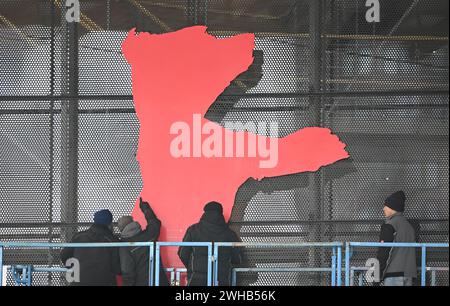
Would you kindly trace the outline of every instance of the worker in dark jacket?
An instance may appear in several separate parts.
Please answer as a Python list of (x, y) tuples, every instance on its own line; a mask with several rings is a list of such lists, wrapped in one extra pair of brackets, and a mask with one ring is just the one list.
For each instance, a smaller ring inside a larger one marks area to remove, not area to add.
[[(125, 247), (119, 249), (121, 264), (121, 269), (123, 282), (123, 286), (149, 286), (149, 247)], [(161, 223), (147, 202), (143, 202), (141, 197), (140, 202), (140, 209), (143, 212), (147, 222), (147, 226), (145, 230), (142, 230), (140, 224), (134, 221), (131, 216), (127, 216), (121, 217), (118, 221), (118, 227), (121, 232), (121, 242), (152, 242), (157, 241), (160, 231)], [(160, 286), (168, 286), (169, 284), (163, 265), (161, 263), (160, 270)]]
[[(95, 248), (64, 248), (61, 252), (61, 260), (65, 266), (68, 259), (73, 258), (78, 259), (80, 271), (79, 269), (80, 282), (74, 282), (70, 285), (87, 286), (116, 286), (116, 276), (120, 274), (120, 266), (119, 253), (117, 248)], [(73, 243), (111, 243), (120, 241), (114, 235), (112, 231), (112, 222), (113, 218), (112, 213), (108, 210), (102, 210), (95, 213), (94, 218), (94, 224), (88, 230), (76, 234), (71, 241)]]
[[(183, 239), (183, 242), (239, 242), (238, 236), (230, 229), (225, 221), (223, 214), (223, 209), (221, 204), (216, 202), (210, 202), (204, 208), (204, 213), (199, 222), (189, 227)], [(208, 255), (206, 247), (180, 247), (178, 253), (181, 260), (187, 269), (188, 282), (188, 286), (203, 286), (207, 285), (207, 261)], [(219, 285), (223, 286), (230, 285), (230, 276), (232, 265), (236, 265), (241, 264), (242, 260), (241, 255), (241, 251), (237, 248), (224, 247), (219, 250), (218, 275), (218, 279)]]
[[(380, 247), (378, 251), (377, 258), (379, 262), (381, 280), (384, 280), (384, 286), (411, 286), (413, 283), (413, 279), (417, 277), (416, 255), (415, 248), (384, 247)], [(383, 209), (386, 220), (381, 229), (380, 242), (416, 243), (416, 237), (414, 229), (403, 214), (405, 207), (405, 202), (406, 198), (403, 191), (398, 191), (387, 198)]]

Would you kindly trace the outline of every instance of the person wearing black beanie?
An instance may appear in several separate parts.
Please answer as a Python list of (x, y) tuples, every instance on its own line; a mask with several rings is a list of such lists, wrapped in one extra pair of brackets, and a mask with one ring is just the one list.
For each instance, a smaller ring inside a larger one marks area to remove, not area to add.
[[(204, 212), (199, 222), (193, 225), (188, 228), (182, 242), (239, 242), (240, 240), (236, 233), (231, 230), (225, 220), (223, 213), (223, 208), (221, 204), (217, 202), (209, 202), (204, 207)], [(187, 269), (188, 279), (188, 286), (207, 286), (207, 265), (208, 255), (206, 247), (183, 247), (179, 248), (178, 254), (181, 260)], [(230, 285), (230, 279), (231, 269), (233, 265), (237, 265), (242, 263), (242, 255), (239, 248), (221, 248), (218, 265), (218, 279), (219, 285)]]
[(405, 204), (406, 198), (405, 193), (402, 191), (398, 191), (386, 198), (385, 202), (385, 206), (388, 207), (397, 212), (404, 212), (405, 208)]
[[(78, 260), (79, 264), (79, 278), (70, 283), (71, 286), (117, 286), (117, 276), (121, 274), (119, 251), (117, 248), (92, 247), (90, 248), (65, 248), (61, 250), (60, 258), (64, 266), (67, 264), (69, 259), (74, 258)], [(103, 209), (95, 213), (93, 219), (94, 223), (89, 229), (75, 234), (70, 242), (73, 243), (110, 243), (119, 242), (119, 239), (113, 234), (112, 228), (113, 214), (107, 209)]]
[[(415, 249), (411, 248), (387, 247), (380, 247), (377, 254), (377, 258), (379, 262), (380, 276), (380, 281), (384, 281), (384, 286), (412, 286), (413, 279), (417, 278), (417, 271)], [(397, 191), (385, 199), (383, 211), (386, 218), (385, 223), (381, 226), (380, 242), (412, 243), (416, 242), (416, 237), (414, 229), (404, 215), (406, 198), (404, 191)]]

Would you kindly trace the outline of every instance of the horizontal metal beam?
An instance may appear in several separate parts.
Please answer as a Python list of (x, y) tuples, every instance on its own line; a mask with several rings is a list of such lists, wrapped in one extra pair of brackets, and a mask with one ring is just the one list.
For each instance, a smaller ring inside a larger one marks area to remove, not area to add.
[(36, 234), (30, 233), (23, 234), (23, 233), (4, 234), (0, 233), (0, 240), (2, 241), (31, 240), (37, 240), (37, 239), (46, 241), (59, 239), (61, 235), (57, 234), (50, 235), (47, 233), (40, 233)]
[(215, 247), (246, 247), (269, 248), (293, 248), (316, 247), (339, 247), (343, 246), (343, 242), (317, 242), (283, 243), (268, 243), (238, 242), (214, 242)]
[(352, 247), (402, 247), (402, 248), (406, 247), (419, 248), (417, 247), (436, 248), (449, 248), (449, 243), (412, 243), (390, 242), (382, 242), (384, 243), (378, 242), (349, 242), (348, 245)]
[(9, 222), (11, 223), (0, 223), (0, 228), (46, 228), (50, 226), (55, 227), (53, 228), (70, 227), (86, 227), (90, 226), (94, 224), (93, 222), (89, 222), (69, 223), (65, 223), (57, 222), (53, 223), (47, 222), (39, 222), (27, 223), (29, 222), (23, 223), (19, 223), (17, 222), (13, 223)]
[[(47, 110), (49, 109), (0, 109), (0, 115), (26, 115), (30, 114), (37, 115), (61, 114), (61, 109)], [(95, 109), (79, 109), (77, 114), (126, 114), (135, 113), (135, 108), (97, 108)]]
[[(382, 219), (371, 219), (369, 220), (318, 220), (314, 221), (306, 220), (281, 220), (263, 221), (265, 220), (257, 221), (233, 221), (228, 224), (233, 225), (250, 225), (248, 226), (256, 225), (254, 226), (263, 225), (305, 225), (319, 223), (328, 223), (333, 225), (338, 224), (349, 224), (347, 223), (356, 224), (381, 224), (386, 220)], [(415, 222), (422, 223), (420, 224), (427, 223), (449, 223), (449, 219), (410, 219), (410, 221)]]
[[(405, 90), (383, 91), (341, 91), (299, 92), (277, 93), (255, 93), (233, 94), (223, 94), (218, 97), (218, 100), (229, 97), (230, 98), (292, 98), (318, 96), (336, 97), (337, 96), (355, 96), (359, 97), (368, 96), (417, 96), (440, 95), (448, 95), (450, 90), (446, 89), (444, 90)], [(79, 100), (133, 100), (133, 95), (80, 95), (74, 96), (66, 95), (57, 95), (53, 96), (45, 95), (0, 95), (0, 101), (36, 101)]]
[(97, 242), (93, 243), (56, 243), (22, 242), (0, 242), (0, 247), (11, 248), (39, 249), (56, 248), (109, 248), (132, 247), (153, 247), (155, 242), (121, 242), (101, 243)]
[(236, 272), (244, 273), (245, 272), (284, 272), (288, 273), (299, 272), (330, 272), (333, 270), (330, 268), (308, 268), (304, 267), (306, 268), (234, 268), (233, 270)]
[[(449, 109), (449, 103), (434, 104), (430, 103), (411, 103), (409, 104), (391, 104), (369, 105), (325, 105), (324, 110), (333, 112), (340, 111), (356, 111), (354, 110), (369, 111), (396, 110), (436, 109)], [(268, 107), (234, 107), (231, 109), (221, 110), (218, 104), (215, 109), (209, 110), (213, 113), (248, 112), (285, 112), (302, 111), (307, 112), (311, 106), (290, 106)], [(55, 109), (53, 111), (45, 109), (0, 109), (0, 115), (27, 115), (31, 114), (36, 115), (61, 114), (61, 110)], [(78, 111), (78, 114), (84, 115), (85, 114), (135, 114), (135, 108), (105, 108), (103, 109), (97, 108), (95, 109), (82, 109)], [(217, 102), (221, 104), (226, 104), (226, 102)]]
[[(263, 221), (265, 220), (257, 221), (234, 221), (230, 222), (230, 225), (277, 225), (301, 225), (318, 223), (341, 224), (345, 224), (349, 223), (356, 224), (379, 224), (384, 222), (384, 219), (367, 219), (365, 220), (318, 220), (314, 221), (310, 220), (279, 220)], [(0, 223), (0, 228), (45, 228), (51, 226), (55, 228), (66, 227), (87, 227), (93, 225), (93, 222), (66, 223), (56, 222), (54, 223), (44, 222), (35, 222), (31, 223)], [(413, 222), (417, 222), (422, 224), (445, 223), (449, 223), (449, 219), (409, 219)]]
[[(262, 231), (260, 232), (241, 232), (240, 235), (242, 237), (300, 237), (307, 237), (310, 233), (310, 229), (306, 229), (302, 232), (297, 231), (287, 232), (270, 232), (270, 233)], [(322, 236), (329, 236), (331, 235), (335, 237), (369, 237), (378, 237), (380, 233), (380, 230), (374, 231), (338, 231), (328, 231), (325, 229)], [(421, 231), (420, 234), (422, 236), (448, 236), (448, 231), (442, 230), (444, 231)]]

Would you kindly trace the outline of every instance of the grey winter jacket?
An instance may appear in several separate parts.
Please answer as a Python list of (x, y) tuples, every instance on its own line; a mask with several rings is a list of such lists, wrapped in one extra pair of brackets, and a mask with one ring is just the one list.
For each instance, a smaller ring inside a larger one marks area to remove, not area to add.
[[(389, 248), (385, 247), (379, 249), (377, 257), (380, 263), (380, 271), (383, 279), (388, 277), (405, 276), (403, 277), (417, 278), (416, 252), (415, 248), (409, 248), (395, 247)], [(380, 237), (380, 240), (386, 242), (401, 242), (412, 243), (416, 242), (416, 235), (414, 229), (402, 213), (397, 212), (386, 220), (385, 224), (383, 224)]]

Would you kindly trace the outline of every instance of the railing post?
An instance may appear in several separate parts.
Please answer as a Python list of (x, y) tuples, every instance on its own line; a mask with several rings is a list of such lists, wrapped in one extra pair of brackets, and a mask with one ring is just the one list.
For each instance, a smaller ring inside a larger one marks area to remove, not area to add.
[(158, 242), (156, 243), (155, 262), (155, 286), (159, 286), (160, 278), (159, 280), (160, 268), (160, 246)]
[(211, 286), (212, 284), (212, 265), (214, 258), (212, 252), (212, 243), (211, 243), (207, 246), (208, 248), (208, 260), (207, 277), (207, 286)]
[(236, 286), (237, 281), (236, 279), (237, 273), (235, 269), (232, 269), (232, 279), (231, 286)]
[(342, 247), (339, 245), (337, 248), (337, 286), (341, 286), (342, 284)]
[(347, 241), (346, 245), (345, 254), (345, 286), (350, 286), (350, 251), (351, 245)]
[(31, 265), (27, 265), (26, 268), (27, 275), (26, 284), (27, 286), (31, 286), (32, 284), (32, 272), (33, 266)]
[(359, 281), (359, 287), (362, 287), (363, 285), (363, 276), (364, 274), (363, 273), (359, 273), (359, 279), (358, 277)]
[(176, 271), (175, 283), (176, 281), (177, 286), (180, 286), (181, 284), (181, 272), (178, 268)]
[[(356, 271), (355, 271), (354, 267), (351, 267), (350, 270), (350, 286), (354, 286), (355, 274)], [(360, 274), (359, 272), (358, 275)]]
[(331, 267), (331, 286), (336, 286), (336, 251), (336, 247), (333, 247), (332, 250)]
[(3, 247), (4, 246), (0, 245), (0, 287), (3, 286)]
[(425, 245), (422, 245), (421, 260), (421, 286), (426, 286), (426, 255), (427, 257), (426, 251), (427, 251)]
[(152, 242), (149, 247), (149, 279), (148, 284), (149, 286), (153, 286), (153, 272), (154, 254), (154, 243)]
[(214, 245), (214, 265), (213, 278), (213, 282), (214, 286), (218, 286), (218, 258), (219, 246), (216, 242)]
[(432, 287), (436, 286), (436, 270), (432, 270), (431, 273), (432, 273), (431, 282), (431, 286), (434, 286)]
[(170, 284), (173, 285), (175, 284), (175, 270), (173, 270), (170, 272), (171, 278)]

